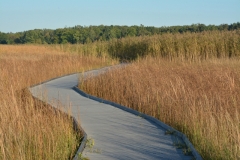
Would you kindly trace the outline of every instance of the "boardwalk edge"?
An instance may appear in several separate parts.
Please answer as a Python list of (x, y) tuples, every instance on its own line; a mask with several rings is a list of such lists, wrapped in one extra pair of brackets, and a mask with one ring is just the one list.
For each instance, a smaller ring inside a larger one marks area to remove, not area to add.
[[(73, 120), (74, 129), (79, 133), (80, 132), (82, 132), (84, 135), (79, 147), (78, 147), (77, 151), (74, 156), (73, 159), (74, 160), (78, 160), (80, 155), (83, 151), (86, 145), (87, 141), (87, 134), (83, 129), (76, 119), (72, 116), (71, 117)], [(123, 63), (122, 64), (106, 66), (98, 69), (97, 68), (95, 69), (89, 70), (85, 72), (78, 72), (67, 74), (60, 76), (58, 76), (54, 78), (52, 78), (48, 80), (40, 82), (36, 84), (32, 85), (29, 87), (28, 88), (30, 92), (30, 89), (39, 85), (43, 85), (43, 84), (59, 78), (65, 77), (70, 75), (77, 74), (79, 76), (85, 74), (83, 73), (88, 74), (90, 72), (94, 71), (98, 71), (106, 69), (109, 69), (114, 67), (118, 67), (126, 65), (127, 64)], [(57, 109), (54, 107), (50, 104), (49, 104), (53, 109)], [(40, 99), (34, 96), (33, 97), (41, 101)]]
[[(79, 158), (79, 156), (83, 151), (86, 145), (87, 141), (87, 135), (86, 133), (78, 122), (75, 118), (76, 117), (71, 116), (71, 117), (73, 121), (73, 129), (78, 133), (83, 133), (83, 137), (79, 147), (78, 147), (76, 152), (73, 158), (73, 160), (78, 160)], [(64, 112), (63, 112), (57, 108), (53, 107), (51, 104), (47, 103), (48, 105), (54, 109), (54, 110), (58, 110), (64, 114), (68, 114)], [(36, 97), (32, 95), (33, 98), (44, 103), (46, 103), (46, 102), (43, 101)]]
[(162, 122), (157, 119), (153, 117), (142, 113), (124, 106), (121, 105), (114, 102), (109, 101), (104, 99), (99, 98), (86, 93), (78, 88), (77, 86), (74, 86), (72, 89), (83, 96), (96, 101), (110, 105), (111, 105), (118, 108), (130, 113), (140, 116), (155, 123), (159, 125), (167, 130), (169, 130), (174, 131), (176, 135), (182, 138), (184, 142), (190, 149), (192, 153), (192, 154), (196, 160), (202, 160), (202, 158), (198, 152), (196, 150), (192, 144), (188, 139), (185, 134), (184, 134)]

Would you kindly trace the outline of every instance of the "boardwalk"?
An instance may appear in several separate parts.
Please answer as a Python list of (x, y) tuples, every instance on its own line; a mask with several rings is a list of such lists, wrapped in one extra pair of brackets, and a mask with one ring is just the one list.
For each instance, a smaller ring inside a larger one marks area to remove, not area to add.
[[(181, 159), (192, 159), (192, 156), (185, 156), (182, 150), (174, 147), (173, 143), (182, 141), (178, 138), (172, 135), (165, 135), (165, 129), (154, 123), (135, 115), (112, 106), (89, 99), (82, 96), (71, 88), (77, 85), (80, 74), (73, 74), (49, 81), (31, 88), (30, 90), (35, 97), (47, 102), (56, 107), (59, 102), (64, 105), (68, 105), (71, 104), (71, 110), (72, 114), (76, 119), (80, 119), (80, 124), (87, 134), (91, 142), (95, 142), (93, 148), (85, 148), (82, 155), (91, 159), (92, 160), (101, 160), (120, 159), (124, 160), (131, 159), (146, 159), (150, 160), (159, 159), (172, 159), (176, 160)], [(85, 73), (84, 75), (91, 74), (97, 74), (106, 71), (108, 68), (104, 68), (98, 71), (96, 70)]]

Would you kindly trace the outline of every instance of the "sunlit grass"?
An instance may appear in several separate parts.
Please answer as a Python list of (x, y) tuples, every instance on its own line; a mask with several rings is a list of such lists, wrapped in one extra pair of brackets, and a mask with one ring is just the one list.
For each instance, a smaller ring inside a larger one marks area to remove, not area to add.
[(155, 117), (183, 132), (187, 135), (204, 159), (236, 159), (240, 156), (239, 149), (239, 115), (240, 73), (239, 69), (240, 45), (240, 31), (218, 31), (197, 33), (169, 34), (139, 37), (129, 37), (118, 40), (114, 39), (108, 42), (96, 42), (84, 45), (71, 45), (67, 44), (61, 45), (0, 45), (0, 121), (0, 159), (69, 159), (73, 155), (81, 137), (72, 128), (72, 119), (59, 112), (52, 111), (44, 104), (37, 102), (28, 94), (22, 99), (19, 93), (25, 88), (37, 83), (66, 74), (83, 71), (108, 65), (117, 64), (116, 60), (112, 60), (110, 57), (122, 60), (137, 60), (123, 69), (115, 70), (97, 78), (90, 79), (82, 85), (83, 89), (92, 94), (117, 102)]
[(203, 32), (201, 33), (167, 34), (134, 38), (130, 37), (124, 39), (111, 41), (109, 47), (109, 54), (122, 60), (137, 60), (123, 69), (115, 70), (95, 78), (91, 78), (78, 86), (89, 93), (121, 104), (155, 117), (186, 134), (204, 159), (236, 159), (240, 158), (240, 135), (239, 131), (240, 91), (240, 34), (239, 30), (230, 32), (226, 31)]
[(240, 154), (240, 145), (239, 121), (240, 101), (239, 97), (240, 93), (240, 60), (220, 60), (208, 61), (200, 63), (172, 62), (158, 59), (148, 58), (134, 63), (127, 66), (123, 69), (115, 70), (95, 78), (91, 78), (84, 82), (81, 88), (88, 93), (116, 102), (157, 118), (182, 132), (186, 134), (204, 159), (237, 159)]
[(70, 52), (70, 48), (75, 46), (65, 46), (67, 47), (59, 45), (54, 46), (40, 45), (0, 45), (0, 110), (0, 159), (69, 159), (73, 157), (80, 142), (82, 135), (74, 131), (71, 117), (64, 114), (60, 111), (54, 110), (49, 106), (33, 98), (27, 90), (22, 90), (34, 84), (62, 75), (77, 72), (78, 72), (113, 64), (117, 62), (109, 58), (96, 56), (91, 54), (85, 54), (85, 55), (75, 52)]

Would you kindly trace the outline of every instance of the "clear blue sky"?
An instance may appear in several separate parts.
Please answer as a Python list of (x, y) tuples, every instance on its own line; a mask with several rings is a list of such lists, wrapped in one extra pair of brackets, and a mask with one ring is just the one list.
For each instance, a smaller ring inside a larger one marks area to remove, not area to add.
[(138, 25), (142, 24), (145, 26), (154, 26), (159, 27), (163, 26), (184, 25), (189, 25), (198, 23), (219, 25), (225, 23), (229, 24), (237, 22), (240, 22), (240, 0), (0, 0), (0, 32), (16, 32), (34, 29), (54, 29), (68, 27), (72, 27), (76, 25), (88, 26), (91, 25)]

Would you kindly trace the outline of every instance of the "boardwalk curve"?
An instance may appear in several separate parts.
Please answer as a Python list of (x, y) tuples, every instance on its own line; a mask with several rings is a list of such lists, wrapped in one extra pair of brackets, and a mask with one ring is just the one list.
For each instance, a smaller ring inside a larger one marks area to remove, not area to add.
[[(202, 159), (191, 145), (194, 154), (190, 156), (184, 155), (183, 151), (172, 144), (184, 144), (186, 141), (190, 146), (191, 144), (184, 135), (179, 132), (175, 134), (165, 134), (169, 126), (168, 126), (157, 120), (149, 116), (141, 114), (135, 111), (126, 109), (121, 106), (108, 101), (104, 101), (95, 97), (85, 94), (85, 93), (74, 88), (78, 83), (79, 77), (83, 74), (77, 73), (54, 79), (32, 87), (30, 89), (33, 96), (43, 101), (45, 101), (54, 107), (56, 107), (58, 103), (68, 106), (71, 104), (71, 110), (72, 116), (76, 119), (80, 119), (81, 126), (88, 135), (88, 146), (82, 151), (82, 156), (90, 158), (92, 160), (96, 159), (101, 160), (120, 159), (124, 160), (129, 159), (172, 159), (176, 160), (181, 159)], [(84, 78), (88, 75), (97, 75), (115, 67), (106, 67), (101, 69), (89, 71), (84, 73)], [(65, 111), (68, 112), (67, 107)]]

